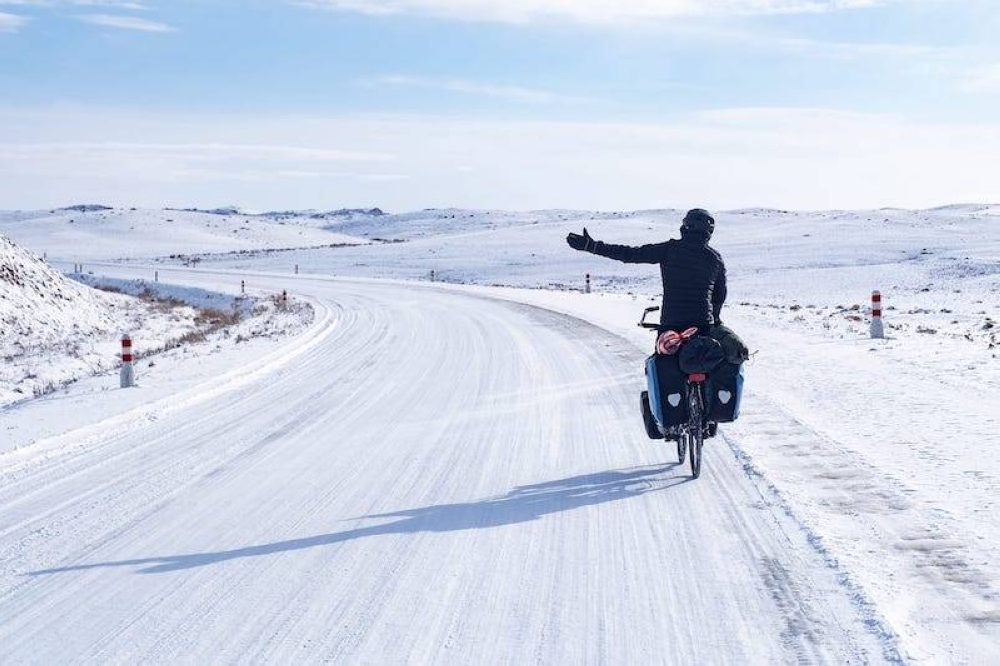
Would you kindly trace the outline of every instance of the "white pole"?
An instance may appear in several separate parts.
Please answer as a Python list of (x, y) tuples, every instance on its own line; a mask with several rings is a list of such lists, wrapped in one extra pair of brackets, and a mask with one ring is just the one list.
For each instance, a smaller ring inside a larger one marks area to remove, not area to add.
[(591, 276), (588, 272), (588, 274), (586, 274), (585, 289), (585, 293), (590, 294), (591, 292)]
[(135, 386), (134, 357), (132, 350), (132, 342), (130, 334), (126, 333), (122, 339), (122, 366), (120, 376), (120, 380), (121, 388), (129, 388)]
[(881, 295), (877, 290), (872, 292), (872, 317), (870, 331), (872, 339), (884, 339), (884, 329), (882, 317), (882, 310)]

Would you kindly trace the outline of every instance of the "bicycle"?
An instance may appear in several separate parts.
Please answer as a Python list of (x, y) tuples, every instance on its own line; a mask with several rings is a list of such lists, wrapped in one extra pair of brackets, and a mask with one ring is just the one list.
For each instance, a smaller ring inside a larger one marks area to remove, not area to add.
[[(643, 415), (648, 435), (652, 437), (653, 427), (665, 440), (669, 440), (671, 435), (676, 436), (679, 464), (683, 465), (689, 452), (692, 477), (696, 479), (700, 477), (702, 461), (702, 452), (707, 425), (704, 417), (706, 408), (704, 388), (707, 377), (705, 373), (692, 373), (687, 375), (683, 399), (687, 401), (688, 409), (688, 422), (676, 426), (664, 427), (658, 386), (655, 381), (650, 380), (650, 388), (655, 390), (653, 402), (649, 398), (649, 391), (642, 392), (642, 401)], [(660, 331), (660, 325), (646, 322), (647, 315), (659, 311), (659, 307), (646, 308), (639, 323), (639, 327)], [(678, 334), (681, 345), (698, 333), (697, 328), (689, 328)], [(660, 412), (660, 419), (656, 418), (656, 412)]]

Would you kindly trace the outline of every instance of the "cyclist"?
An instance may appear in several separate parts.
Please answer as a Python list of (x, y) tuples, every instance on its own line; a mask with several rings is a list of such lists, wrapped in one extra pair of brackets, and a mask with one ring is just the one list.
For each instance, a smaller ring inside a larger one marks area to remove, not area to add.
[(681, 237), (661, 243), (638, 246), (616, 245), (593, 240), (585, 227), (582, 234), (570, 233), (566, 241), (572, 248), (627, 263), (659, 264), (663, 283), (663, 300), (661, 310), (661, 331), (673, 330), (680, 331), (692, 326), (698, 327), (700, 333), (705, 334), (715, 325), (721, 324), (720, 313), (727, 296), (726, 269), (720, 254), (708, 245), (715, 228), (715, 220), (707, 210), (697, 208), (689, 211), (684, 218), (680, 229)]

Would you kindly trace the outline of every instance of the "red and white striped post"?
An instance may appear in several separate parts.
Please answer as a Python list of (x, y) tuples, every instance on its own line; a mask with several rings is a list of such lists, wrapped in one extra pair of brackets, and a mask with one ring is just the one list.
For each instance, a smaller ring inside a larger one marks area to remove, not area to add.
[(129, 388), (135, 386), (134, 358), (132, 347), (131, 335), (126, 333), (122, 339), (122, 366), (120, 376), (121, 388)]
[(585, 277), (585, 293), (590, 294), (591, 292), (591, 276), (588, 272)]
[(882, 311), (881, 294), (878, 290), (872, 292), (872, 315), (870, 331), (872, 338), (880, 339), (884, 338), (884, 328), (882, 318)]

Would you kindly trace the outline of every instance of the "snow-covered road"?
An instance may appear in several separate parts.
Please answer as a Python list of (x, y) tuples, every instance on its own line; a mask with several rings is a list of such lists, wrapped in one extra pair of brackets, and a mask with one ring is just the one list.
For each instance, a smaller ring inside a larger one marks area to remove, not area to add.
[[(893, 641), (800, 529), (720, 439), (708, 442), (703, 477), (692, 483), (668, 446), (645, 439), (638, 413), (642, 355), (633, 344), (581, 320), (526, 305), (420, 286), (302, 278), (294, 285), (318, 307), (315, 328), (287, 346), (296, 359), (246, 371), (205, 400), (179, 409), (145, 412), (144, 420), (77, 447), (70, 440), (37, 456), (0, 464), (0, 663), (517, 663), (875, 663), (898, 660)], [(233, 277), (189, 273), (187, 279), (209, 287)]]

